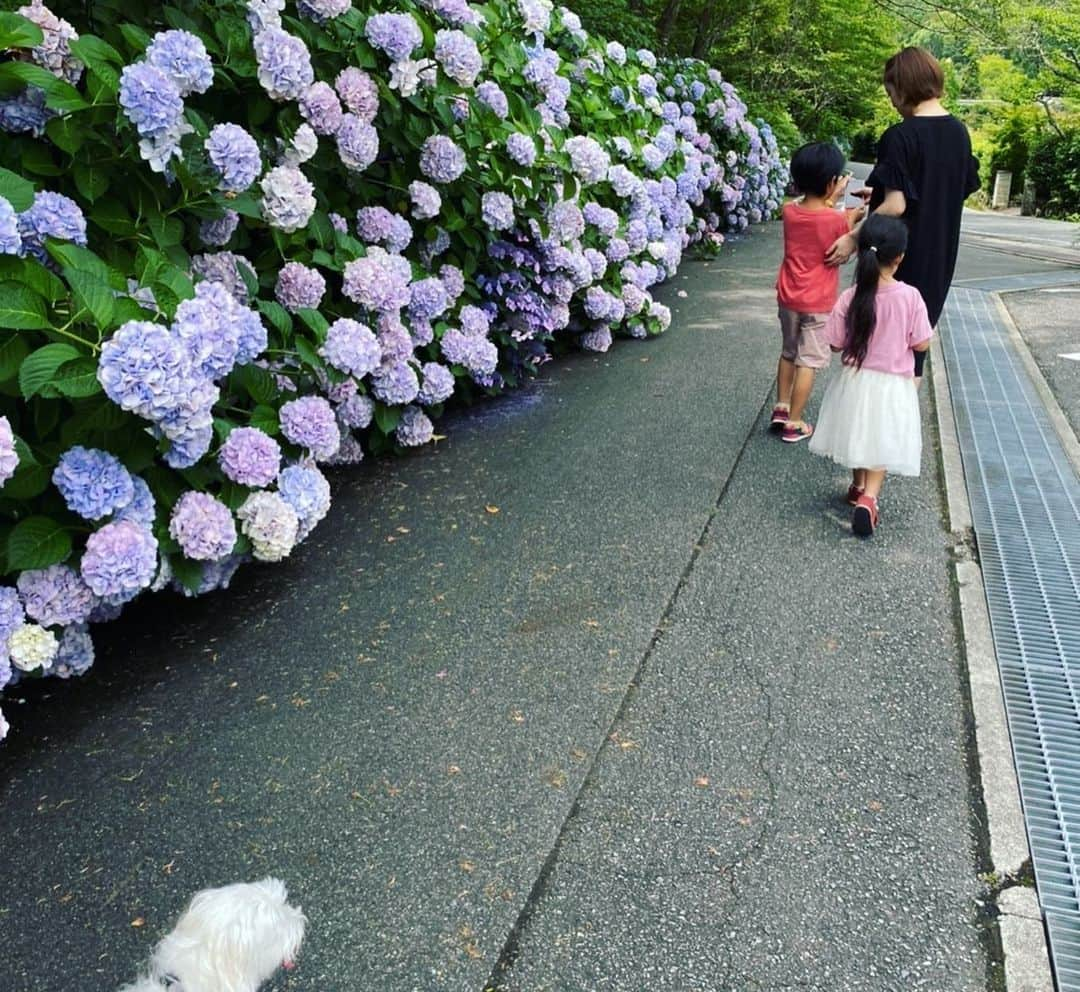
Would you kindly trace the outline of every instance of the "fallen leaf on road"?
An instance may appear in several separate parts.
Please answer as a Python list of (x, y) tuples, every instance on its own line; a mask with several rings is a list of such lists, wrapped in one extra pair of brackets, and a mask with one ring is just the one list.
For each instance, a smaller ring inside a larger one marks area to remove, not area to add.
[(884, 805), (880, 802), (875, 800), (868, 803), (868, 809), (874, 812), (879, 812), (884, 809)]
[(500, 513), (500, 507), (493, 505), (489, 504), (485, 506), (485, 511), (489, 514), (494, 515)]
[(475, 870), (476, 866), (474, 862), (467, 860), (462, 860), (458, 862), (460, 868), (467, 873), (471, 873)]
[(396, 527), (396, 532), (400, 534), (406, 534), (410, 533), (410, 529), (402, 526)]
[(700, 788), (707, 788), (709, 784), (709, 779), (705, 776), (699, 776), (694, 779), (694, 785)]
[(145, 921), (143, 917), (138, 917), (131, 921), (130, 925), (133, 927), (138, 928), (145, 926)]

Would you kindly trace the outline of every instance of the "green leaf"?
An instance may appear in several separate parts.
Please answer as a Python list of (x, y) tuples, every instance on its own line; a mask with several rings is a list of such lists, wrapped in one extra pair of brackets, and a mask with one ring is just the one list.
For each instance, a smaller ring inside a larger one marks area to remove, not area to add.
[(318, 355), (313, 345), (306, 338), (297, 338), (295, 342), (295, 346), (299, 355), (303, 362), (313, 369), (322, 371), (325, 367), (323, 361)]
[(36, 25), (21, 15), (10, 12), (0, 12), (0, 49), (31, 48), (41, 45), (44, 39), (43, 31)]
[(401, 412), (400, 408), (386, 406), (382, 404), (376, 404), (374, 419), (377, 426), (382, 433), (389, 436), (396, 428), (400, 420)]
[(0, 328), (21, 329), (46, 329), (51, 326), (47, 313), (47, 307), (44, 299), (23, 283), (11, 282), (1, 282), (0, 287)]
[(27, 143), (22, 146), (20, 160), (24, 170), (35, 175), (44, 176), (57, 176), (63, 174), (65, 170), (57, 165), (53, 160), (49, 148), (43, 143)]
[(329, 323), (325, 317), (317, 310), (306, 308), (299, 308), (295, 313), (307, 327), (313, 332), (320, 343), (325, 341), (329, 327)]
[(48, 252), (63, 268), (83, 272), (93, 276), (103, 283), (110, 283), (110, 271), (106, 263), (90, 250), (70, 243), (50, 242), (47, 247)]
[(232, 199), (228, 199), (224, 200), (224, 207), (235, 211), (240, 215), (255, 219), (261, 220), (262, 216), (261, 209), (258, 201), (249, 194), (244, 193)]
[(10, 202), (14, 210), (18, 213), (29, 209), (33, 202), (34, 196), (34, 185), (30, 181), (7, 169), (0, 168), (0, 195)]
[(58, 147), (72, 156), (83, 146), (86, 136), (86, 129), (69, 117), (56, 117), (48, 121), (45, 130), (48, 137)]
[(71, 287), (77, 303), (90, 312), (97, 327), (102, 330), (110, 326), (115, 311), (113, 290), (92, 274), (69, 268), (63, 268), (63, 276)]
[(57, 390), (65, 396), (76, 398), (85, 398), (103, 392), (97, 377), (98, 362), (90, 356), (82, 356), (65, 363), (57, 369), (52, 381)]
[(38, 393), (50, 382), (59, 367), (72, 359), (80, 357), (80, 353), (72, 346), (64, 343), (51, 343), (36, 350), (23, 361), (19, 371), (19, 382), (24, 398), (29, 399)]
[(68, 292), (62, 281), (52, 272), (35, 260), (27, 258), (24, 263), (24, 269), (21, 280), (50, 303), (54, 303), (58, 300), (66, 297)]
[(195, 593), (200, 589), (203, 578), (204, 564), (187, 558), (181, 555), (172, 555), (169, 560), (173, 576), (189, 591)]
[(174, 217), (169, 217), (159, 214), (153, 214), (143, 220), (159, 248), (165, 249), (182, 242), (184, 231), (183, 223)]
[(279, 391), (271, 373), (259, 366), (248, 364), (236, 368), (230, 377), (232, 381), (258, 404), (266, 404), (271, 402), (277, 395)]
[(141, 55), (144, 50), (151, 44), (151, 36), (141, 28), (131, 23), (124, 23), (120, 25), (120, 31), (125, 41), (131, 50), (136, 56)]
[(104, 167), (98, 162), (88, 163), (80, 160), (74, 166), (74, 178), (76, 186), (81, 194), (92, 203), (105, 193), (109, 187), (109, 177)]
[(7, 544), (8, 566), (10, 571), (41, 569), (63, 561), (71, 553), (71, 538), (61, 525), (48, 517), (33, 516), (19, 522), (9, 535)]
[(251, 411), (249, 426), (257, 428), (271, 436), (275, 436), (279, 433), (280, 427), (277, 411), (272, 407), (265, 405), (258, 405)]
[(34, 462), (24, 463), (20, 461), (19, 465), (14, 474), (0, 490), (0, 497), (20, 501), (27, 501), (35, 498), (47, 489), (51, 481), (51, 473), (49, 469)]
[(168, 287), (178, 300), (185, 300), (194, 297), (194, 287), (190, 278), (177, 266), (166, 262), (163, 266), (155, 281)]
[(34, 85), (47, 92), (57, 80), (51, 73), (41, 67), (29, 62), (17, 61), (8, 61), (0, 65), (0, 92), (9, 93), (19, 92), (27, 85)]
[(15, 378), (23, 361), (30, 351), (25, 339), (22, 335), (12, 334), (0, 344), (0, 382), (6, 382)]
[(257, 305), (261, 314), (266, 317), (286, 341), (291, 337), (293, 329), (292, 319), (284, 307), (273, 301), (259, 300)]

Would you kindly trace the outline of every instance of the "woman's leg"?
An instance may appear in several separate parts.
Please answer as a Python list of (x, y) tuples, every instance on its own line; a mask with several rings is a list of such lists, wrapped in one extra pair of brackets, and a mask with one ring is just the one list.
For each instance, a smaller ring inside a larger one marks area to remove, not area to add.
[(885, 470), (871, 469), (859, 470), (864, 473), (864, 486), (865, 494), (874, 499), (878, 498), (884, 482), (886, 474)]

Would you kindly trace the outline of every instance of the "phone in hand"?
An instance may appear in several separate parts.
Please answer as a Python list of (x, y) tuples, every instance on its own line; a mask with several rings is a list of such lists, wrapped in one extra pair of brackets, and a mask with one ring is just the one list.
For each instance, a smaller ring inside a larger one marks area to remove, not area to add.
[(869, 196), (870, 187), (867, 187), (862, 180), (852, 179), (846, 188), (843, 203), (844, 209), (857, 209), (867, 204)]

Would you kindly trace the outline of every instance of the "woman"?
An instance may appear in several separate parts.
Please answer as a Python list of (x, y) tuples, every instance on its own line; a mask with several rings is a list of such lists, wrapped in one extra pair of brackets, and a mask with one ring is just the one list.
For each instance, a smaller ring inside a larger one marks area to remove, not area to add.
[[(867, 180), (870, 211), (903, 218), (909, 229), (908, 250), (895, 278), (916, 287), (924, 298), (932, 327), (938, 323), (956, 266), (963, 201), (978, 188), (978, 164), (972, 154), (969, 135), (964, 125), (943, 107), (944, 76), (940, 64), (928, 51), (910, 46), (890, 58), (885, 67), (883, 84), (892, 103), (904, 119), (886, 130), (880, 140), (876, 165)], [(836, 240), (827, 254), (827, 264), (840, 265), (856, 251), (857, 230)]]

